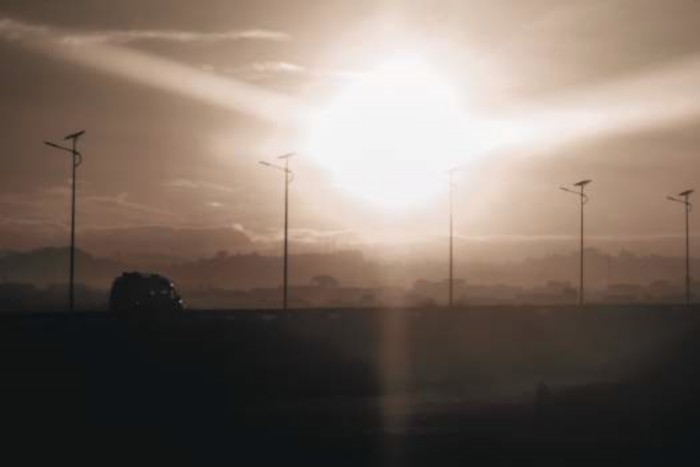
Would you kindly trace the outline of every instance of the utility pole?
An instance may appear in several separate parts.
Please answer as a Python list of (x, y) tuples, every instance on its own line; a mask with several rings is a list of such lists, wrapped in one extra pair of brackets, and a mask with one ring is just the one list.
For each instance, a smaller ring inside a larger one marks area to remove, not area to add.
[(81, 136), (85, 134), (84, 129), (64, 137), (64, 141), (71, 140), (71, 147), (65, 147), (45, 140), (45, 144), (51, 147), (67, 152), (71, 153), (72, 169), (72, 173), (71, 184), (72, 188), (71, 201), (71, 222), (70, 245), (69, 287), (69, 311), (74, 312), (74, 290), (75, 256), (75, 237), (76, 215), (76, 191), (77, 179), (76, 174), (77, 168), (82, 162), (83, 158), (77, 147), (78, 141)]
[(463, 170), (465, 165), (461, 164), (453, 167), (447, 171), (448, 175), (449, 190), (448, 194), (449, 224), (449, 245), (448, 252), (449, 256), (448, 275), (448, 306), (453, 309), (454, 303), (454, 221), (454, 174), (459, 170)]
[(686, 257), (685, 266), (686, 270), (685, 279), (685, 291), (686, 305), (690, 307), (691, 299), (691, 286), (690, 263), (690, 253), (689, 230), (689, 215), (692, 209), (692, 204), (690, 201), (690, 197), (695, 191), (691, 189), (682, 192), (678, 194), (679, 198), (668, 196), (667, 199), (672, 201), (681, 203), (684, 205), (685, 217), (685, 237)]
[(284, 160), (284, 165), (282, 166), (264, 161), (258, 162), (262, 165), (282, 171), (285, 177), (284, 194), (284, 219), (283, 274), (283, 295), (282, 306), (283, 310), (288, 310), (288, 267), (289, 263), (288, 258), (288, 233), (289, 219), (288, 215), (289, 207), (289, 184), (294, 180), (294, 174), (289, 168), (289, 159), (296, 154), (290, 153), (278, 157), (278, 160)]
[(584, 193), (585, 187), (593, 180), (583, 180), (572, 185), (580, 189), (578, 191), (565, 187), (560, 187), (561, 190), (577, 195), (580, 199), (580, 242), (579, 287), (579, 305), (583, 305), (584, 301), (584, 207), (590, 198)]
[(449, 297), (448, 302), (451, 309), (453, 306), (453, 298), (454, 278), (453, 245), (453, 177), (454, 169), (449, 171)]

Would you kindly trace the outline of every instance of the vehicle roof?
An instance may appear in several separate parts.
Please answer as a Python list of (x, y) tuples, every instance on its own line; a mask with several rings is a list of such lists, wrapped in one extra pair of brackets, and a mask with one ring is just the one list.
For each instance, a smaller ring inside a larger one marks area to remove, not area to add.
[(156, 284), (160, 286), (164, 286), (171, 287), (173, 286), (172, 282), (167, 278), (163, 276), (156, 274), (143, 273), (135, 272), (126, 272), (122, 274), (122, 275), (115, 279), (115, 284), (121, 282), (138, 282)]

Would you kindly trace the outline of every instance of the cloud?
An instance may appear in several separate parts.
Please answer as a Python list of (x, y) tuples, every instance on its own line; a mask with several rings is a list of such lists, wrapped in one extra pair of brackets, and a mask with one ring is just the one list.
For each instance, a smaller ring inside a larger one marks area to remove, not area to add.
[(0, 38), (12, 41), (18, 41), (31, 38), (35, 38), (47, 35), (51, 32), (51, 28), (43, 25), (39, 25), (29, 24), (9, 18), (0, 18)]
[[(172, 223), (178, 217), (171, 212), (130, 200), (128, 193), (124, 192), (116, 195), (106, 195), (91, 193), (81, 193), (77, 200), (77, 208), (80, 228), (90, 224), (99, 225), (139, 225), (145, 222), (153, 222), (154, 219)], [(69, 220), (69, 204), (70, 190), (64, 187), (59, 186), (36, 192), (20, 193), (0, 193), (0, 211), (3, 219), (14, 222), (37, 223), (45, 223), (66, 226)]]
[[(523, 148), (550, 148), (554, 145), (671, 125), (697, 118), (700, 113), (700, 103), (687, 97), (693, 95), (700, 84), (700, 53), (683, 57), (675, 61), (658, 64), (592, 87), (576, 89), (566, 94), (539, 97), (535, 102), (515, 102), (494, 115), (480, 115), (472, 127), (482, 136), (473, 142), (473, 151), (483, 153), (518, 149), (521, 154)], [(301, 100), (248, 82), (193, 68), (174, 61), (104, 42), (89, 42), (79, 46), (69, 45), (62, 41), (66, 34), (46, 26), (26, 23), (6, 18), (0, 20), (0, 37), (9, 40), (23, 39), (40, 51), (68, 62), (150, 87), (193, 98), (206, 103), (223, 107), (281, 125), (295, 126), (312, 116), (312, 110)], [(313, 76), (324, 72), (288, 62), (255, 62), (245, 67), (258, 73), (305, 73)], [(208, 37), (229, 40), (233, 37), (265, 38), (260, 29), (233, 33), (220, 33)], [(194, 40), (205, 36), (192, 33), (178, 36), (182, 40)], [(173, 36), (167, 31), (157, 37)], [(133, 38), (140, 36), (134, 32), (126, 35)], [(124, 36), (124, 31), (110, 37)]]
[[(690, 98), (700, 85), (700, 54), (694, 54), (676, 60), (650, 66), (645, 69), (590, 87), (576, 89), (571, 92), (539, 99), (536, 103), (526, 104), (515, 112), (510, 121), (516, 122), (520, 135), (526, 137), (518, 143), (529, 143), (554, 145), (572, 141), (606, 137), (614, 134), (639, 132), (648, 129), (667, 127), (698, 118), (700, 114), (700, 102)], [(513, 108), (518, 108), (519, 104), (514, 104)]]
[(314, 72), (301, 65), (282, 61), (263, 61), (250, 63), (235, 67), (226, 67), (219, 69), (209, 65), (202, 67), (210, 71), (217, 71), (223, 74), (247, 81), (258, 81), (277, 76), (312, 76)]
[[(358, 245), (364, 243), (354, 231), (345, 229), (326, 229), (300, 228), (293, 228), (289, 230), (289, 239), (297, 245), (315, 246), (334, 245)], [(269, 246), (275, 246), (283, 240), (284, 236), (284, 231), (280, 229), (270, 229), (263, 231), (258, 231), (247, 228), (240, 223), (234, 223), (232, 226), (233, 229), (244, 234), (260, 247)]]
[(121, 45), (145, 41), (154, 41), (180, 43), (213, 43), (252, 40), (278, 42), (285, 42), (291, 40), (290, 34), (278, 31), (259, 29), (232, 30), (216, 32), (173, 30), (145, 30), (139, 29), (121, 30), (85, 31), (67, 31), (45, 25), (28, 23), (10, 18), (0, 18), (0, 38), (14, 41), (29, 40), (51, 37), (62, 43), (69, 45), (104, 44), (116, 44)]
[(171, 188), (194, 189), (198, 189), (199, 185), (195, 182), (191, 180), (185, 179), (174, 179), (164, 183), (164, 186)]
[(154, 208), (143, 204), (132, 202), (128, 200), (128, 193), (124, 192), (114, 196), (107, 196), (97, 195), (85, 196), (82, 201), (86, 204), (94, 204), (109, 205), (115, 207), (152, 215), (158, 215), (168, 217), (175, 217), (172, 213), (159, 209)]
[(283, 32), (259, 29), (252, 29), (248, 30), (234, 30), (219, 32), (204, 32), (173, 30), (112, 30), (96, 32), (67, 34), (62, 36), (61, 40), (68, 44), (107, 43), (120, 45), (144, 41), (153, 41), (183, 43), (207, 43), (230, 42), (245, 40), (255, 40), (277, 42), (285, 42), (291, 39), (289, 35)]
[(231, 187), (208, 182), (181, 178), (177, 178), (164, 183), (164, 187), (170, 188), (196, 190), (235, 194), (239, 191)]
[[(289, 76), (299, 76), (324, 79), (328, 78), (341, 80), (346, 79), (350, 79), (358, 77), (361, 73), (350, 71), (332, 70), (316, 69), (307, 67), (300, 64), (283, 61), (260, 61), (246, 64), (236, 67), (223, 68), (219, 71), (225, 74), (248, 80), (259, 80), (274, 76), (284, 75)], [(208, 71), (214, 71), (216, 68), (206, 64), (203, 68)]]
[(236, 68), (229, 70), (233, 74), (246, 74), (250, 73), (257, 74), (285, 73), (292, 74), (297, 74), (307, 72), (306, 68), (300, 65), (282, 61), (267, 61), (263, 62), (258, 62), (252, 63)]
[[(0, 39), (18, 42), (30, 49), (67, 62), (150, 87), (191, 98), (281, 125), (294, 125), (301, 119), (307, 118), (308, 109), (299, 101), (291, 96), (210, 72), (205, 72), (175, 61), (101, 40), (78, 43), (65, 43), (66, 32), (44, 25), (30, 24), (3, 17), (0, 21)], [(284, 37), (260, 30), (250, 30), (214, 35), (192, 34), (180, 36), (183, 40), (194, 40), (206, 37), (229, 40), (234, 37), (243, 38)]]

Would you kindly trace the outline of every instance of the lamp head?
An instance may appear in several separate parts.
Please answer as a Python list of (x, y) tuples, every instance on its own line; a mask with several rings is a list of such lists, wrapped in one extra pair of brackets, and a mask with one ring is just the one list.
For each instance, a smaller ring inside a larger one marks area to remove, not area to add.
[(64, 140), (77, 139), (81, 136), (85, 134), (85, 130), (80, 130), (80, 131), (67, 135), (64, 139)]

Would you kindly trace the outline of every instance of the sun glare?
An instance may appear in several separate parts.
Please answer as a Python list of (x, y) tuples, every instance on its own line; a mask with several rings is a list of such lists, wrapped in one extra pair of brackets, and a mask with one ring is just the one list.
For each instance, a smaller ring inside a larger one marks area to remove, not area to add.
[(310, 132), (308, 152), (332, 177), (336, 185), (378, 207), (401, 210), (426, 203), (445, 190), (447, 170), (466, 156), (468, 116), (462, 107), (459, 97), (420, 60), (397, 59), (389, 61), (352, 81), (331, 100), (326, 108), (316, 115)]

